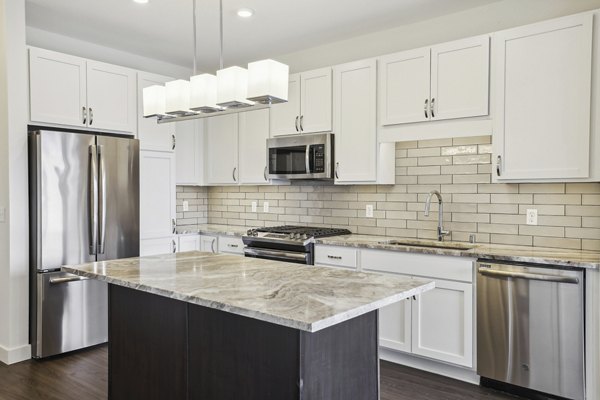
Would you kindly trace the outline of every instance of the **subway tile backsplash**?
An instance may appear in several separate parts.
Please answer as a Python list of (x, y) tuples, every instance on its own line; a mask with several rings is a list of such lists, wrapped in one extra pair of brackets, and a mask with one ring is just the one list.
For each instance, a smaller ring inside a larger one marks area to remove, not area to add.
[[(437, 205), (433, 205), (429, 218), (424, 215), (424, 205), (428, 192), (437, 188), (445, 198), (444, 226), (451, 231), (451, 240), (466, 241), (473, 232), (478, 242), (591, 250), (600, 250), (600, 183), (496, 184), (491, 184), (491, 136), (402, 142), (396, 144), (396, 185), (338, 186), (325, 182), (294, 182), (290, 185), (273, 186), (177, 187), (177, 215), (179, 228), (194, 229), (196, 224), (208, 223), (253, 226), (292, 224), (344, 227), (355, 233), (435, 239), (437, 224)], [(530, 208), (538, 209), (538, 226), (526, 225), (525, 211)], [(374, 206), (374, 218), (366, 218), (365, 208), (368, 203)], [(184, 199), (189, 201), (189, 212), (183, 212), (182, 204)], [(251, 212), (252, 201), (258, 202), (258, 212)], [(269, 213), (262, 212), (264, 202), (269, 202)]]

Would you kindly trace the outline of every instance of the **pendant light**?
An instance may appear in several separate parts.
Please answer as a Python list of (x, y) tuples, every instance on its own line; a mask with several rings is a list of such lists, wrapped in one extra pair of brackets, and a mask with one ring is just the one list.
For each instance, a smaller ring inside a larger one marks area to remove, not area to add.
[(220, 68), (215, 75), (206, 73), (197, 74), (197, 29), (196, 0), (193, 0), (193, 74), (189, 81), (180, 79), (168, 82), (164, 86), (154, 85), (143, 89), (143, 117), (156, 117), (159, 123), (176, 121), (185, 119), (202, 118), (216, 112), (233, 111), (239, 108), (248, 107), (263, 108), (276, 103), (287, 102), (288, 92), (289, 69), (287, 65), (269, 59), (248, 63), (248, 69), (237, 66), (223, 68), (223, 0), (219, 0)]

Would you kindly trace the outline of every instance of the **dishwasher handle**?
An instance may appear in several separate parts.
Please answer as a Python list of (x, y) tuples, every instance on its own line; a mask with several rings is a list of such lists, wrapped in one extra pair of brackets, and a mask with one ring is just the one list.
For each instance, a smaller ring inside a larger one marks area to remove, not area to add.
[(507, 278), (527, 279), (530, 280), (536, 280), (550, 282), (564, 283), (575, 284), (579, 284), (580, 282), (579, 278), (575, 277), (567, 276), (553, 275), (543, 274), (524, 272), (519, 272), (507, 271), (492, 269), (488, 267), (479, 267), (477, 271), (483, 275), (494, 277)]

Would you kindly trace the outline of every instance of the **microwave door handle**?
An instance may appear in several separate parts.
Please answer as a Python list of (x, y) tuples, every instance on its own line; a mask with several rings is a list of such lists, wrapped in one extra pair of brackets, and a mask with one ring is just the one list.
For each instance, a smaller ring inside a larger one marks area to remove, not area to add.
[(311, 146), (309, 145), (306, 146), (305, 156), (305, 160), (306, 174), (310, 174), (311, 173), (310, 168), (310, 152)]

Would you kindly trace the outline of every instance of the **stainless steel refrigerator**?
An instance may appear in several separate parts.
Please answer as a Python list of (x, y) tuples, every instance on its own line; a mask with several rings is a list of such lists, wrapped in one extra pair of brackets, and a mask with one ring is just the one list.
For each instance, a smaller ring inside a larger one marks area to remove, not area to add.
[(90, 280), (60, 271), (61, 266), (65, 265), (139, 256), (139, 141), (129, 138), (98, 135), (90, 132), (80, 133), (40, 130), (29, 132), (30, 235), (31, 293), (30, 333), (33, 357), (41, 358), (107, 342), (108, 303), (107, 284), (94, 280)]

